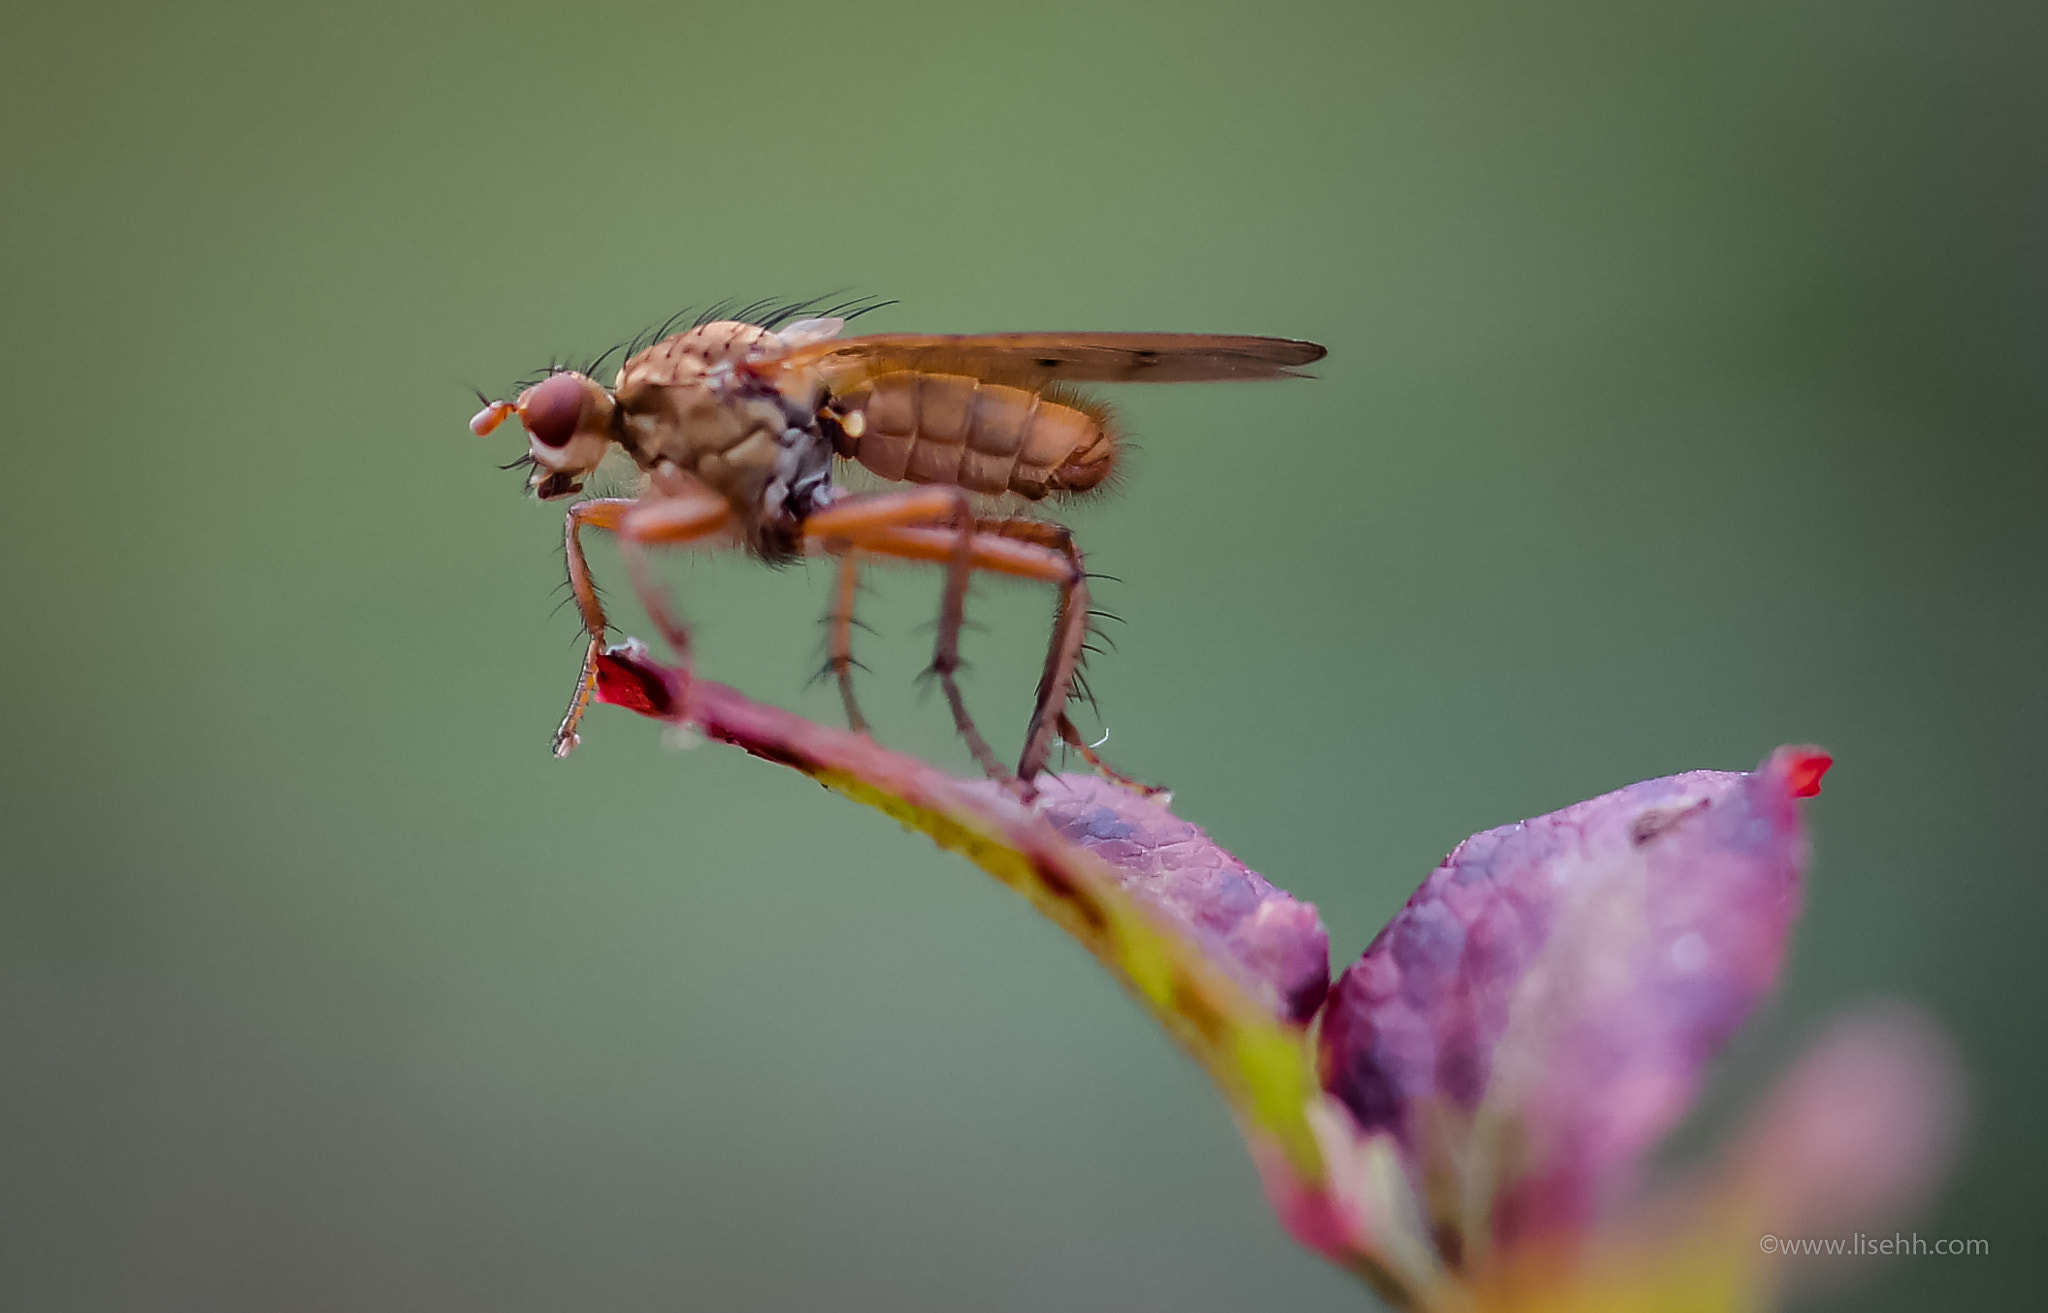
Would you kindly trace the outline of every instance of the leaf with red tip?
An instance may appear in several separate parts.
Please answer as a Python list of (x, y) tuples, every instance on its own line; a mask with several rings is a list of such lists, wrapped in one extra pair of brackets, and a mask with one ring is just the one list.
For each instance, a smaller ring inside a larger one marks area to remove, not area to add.
[(677, 709), (680, 689), (672, 673), (648, 661), (645, 647), (634, 640), (600, 652), (593, 664), (593, 693), (596, 700), (657, 719), (670, 716)]
[(1475, 1262), (1496, 1243), (1577, 1231), (1630, 1178), (1639, 1159), (1691, 1104), (1702, 1069), (1778, 978), (1789, 928), (1797, 914), (1806, 847), (1795, 799), (1819, 778), (1812, 749), (1785, 749), (1752, 774), (1698, 772), (1640, 783), (1544, 817), (1476, 835), (1453, 852), (1331, 991), (1320, 1040), (1324, 1080), (1368, 1132), (1385, 1128), (1399, 1135), (1452, 1257)]
[(1268, 1151), (1308, 1189), (1319, 1188), (1324, 1166), (1306, 1109), (1319, 1094), (1302, 1024), (1327, 976), (1327, 939), (1313, 908), (1286, 897), (1159, 805), (1087, 778), (1048, 780), (1039, 810), (984, 782), (964, 782), (858, 734), (827, 728), (655, 661), (636, 643), (604, 651), (595, 667), (595, 697), (645, 715), (693, 726), (709, 737), (803, 772), (850, 798), (869, 804), (980, 865), (1073, 935), (1119, 977), (1213, 1076), (1244, 1122), (1257, 1150)]
[[(1327, 987), (1328, 940), (1315, 910), (1276, 889), (1159, 803), (1087, 776), (1043, 780), (1035, 808), (988, 782), (965, 782), (854, 734), (818, 725), (655, 661), (636, 643), (603, 652), (594, 669), (596, 699), (678, 724), (800, 771), (962, 854), (1018, 892), (1090, 950), (1207, 1070), (1237, 1115), (1270, 1193), (1294, 1232), (1407, 1306), (1418, 1306), (1439, 1275), (1422, 1234), (1411, 1226), (1396, 1156), (1332, 1131), (1332, 1118), (1349, 1121), (1320, 1091), (1305, 1023)], [(1343, 1156), (1337, 1181), (1327, 1156), (1333, 1148)]]
[(1788, 748), (1781, 749), (1790, 786), (1794, 796), (1803, 798), (1816, 796), (1820, 793), (1822, 778), (1833, 764), (1833, 756), (1816, 748)]

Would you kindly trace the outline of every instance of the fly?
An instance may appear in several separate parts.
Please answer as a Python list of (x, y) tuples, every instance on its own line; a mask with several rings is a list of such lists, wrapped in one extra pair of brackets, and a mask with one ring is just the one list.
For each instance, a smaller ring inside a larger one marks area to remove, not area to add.
[[(1081, 553), (1067, 527), (1017, 508), (1090, 493), (1109, 479), (1119, 456), (1118, 432), (1109, 408), (1074, 387), (1083, 383), (1224, 381), (1287, 378), (1326, 353), (1314, 343), (1265, 337), (1134, 333), (878, 334), (840, 338), (845, 319), (822, 316), (771, 327), (732, 319), (706, 323), (662, 339), (625, 359), (609, 389), (573, 369), (553, 372), (509, 401), (489, 401), (470, 424), (482, 436), (516, 414), (528, 436), (529, 486), (542, 500), (573, 496), (612, 447), (623, 449), (647, 477), (639, 496), (582, 499), (569, 507), (564, 526), (569, 583), (589, 640), (573, 696), (552, 742), (557, 757), (573, 750), (610, 631), (580, 540), (583, 529), (609, 530), (622, 541), (649, 612), (687, 669), (690, 636), (640, 570), (638, 547), (725, 541), (772, 562), (820, 553), (839, 562), (827, 648), (851, 726), (865, 731), (852, 683), (853, 602), (863, 556), (933, 562), (947, 568), (933, 662), (959, 732), (981, 768), (1029, 795), (1057, 734), (1096, 760), (1066, 715), (1088, 631), (1090, 601)], [(1057, 590), (1057, 608), (1034, 705), (1014, 774), (1006, 770), (976, 728), (956, 681), (965, 596), (976, 571), (1036, 580)], [(835, 464), (843, 459), (910, 488), (855, 495), (834, 482)]]

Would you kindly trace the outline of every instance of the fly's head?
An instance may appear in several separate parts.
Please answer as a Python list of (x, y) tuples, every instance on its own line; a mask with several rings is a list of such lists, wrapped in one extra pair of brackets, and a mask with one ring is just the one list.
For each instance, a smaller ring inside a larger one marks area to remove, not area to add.
[(491, 401), (470, 421), (472, 430), (482, 436), (491, 433), (508, 417), (517, 414), (528, 437), (528, 459), (534, 468), (528, 485), (540, 499), (553, 499), (579, 492), (614, 440), (615, 399), (611, 393), (581, 373), (560, 370), (525, 390), (513, 401)]

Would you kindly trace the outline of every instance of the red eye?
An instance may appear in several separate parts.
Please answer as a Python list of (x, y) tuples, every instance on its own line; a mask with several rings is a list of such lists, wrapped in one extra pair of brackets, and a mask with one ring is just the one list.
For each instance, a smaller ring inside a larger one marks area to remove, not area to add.
[(549, 447), (558, 449), (567, 446), (577, 429), (584, 398), (581, 380), (573, 374), (561, 373), (552, 376), (535, 386), (522, 401), (519, 409), (523, 425), (535, 439)]

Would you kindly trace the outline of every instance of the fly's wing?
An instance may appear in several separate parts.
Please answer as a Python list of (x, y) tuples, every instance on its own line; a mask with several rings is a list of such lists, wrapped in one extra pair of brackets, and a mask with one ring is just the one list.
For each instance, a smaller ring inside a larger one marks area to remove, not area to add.
[(1103, 383), (1229, 381), (1304, 377), (1295, 369), (1324, 357), (1326, 348), (1310, 342), (1251, 336), (1159, 333), (1074, 333), (1049, 332), (957, 335), (879, 334), (804, 344), (759, 366), (772, 371), (813, 370), (835, 389), (858, 378), (902, 370), (1045, 382)]

